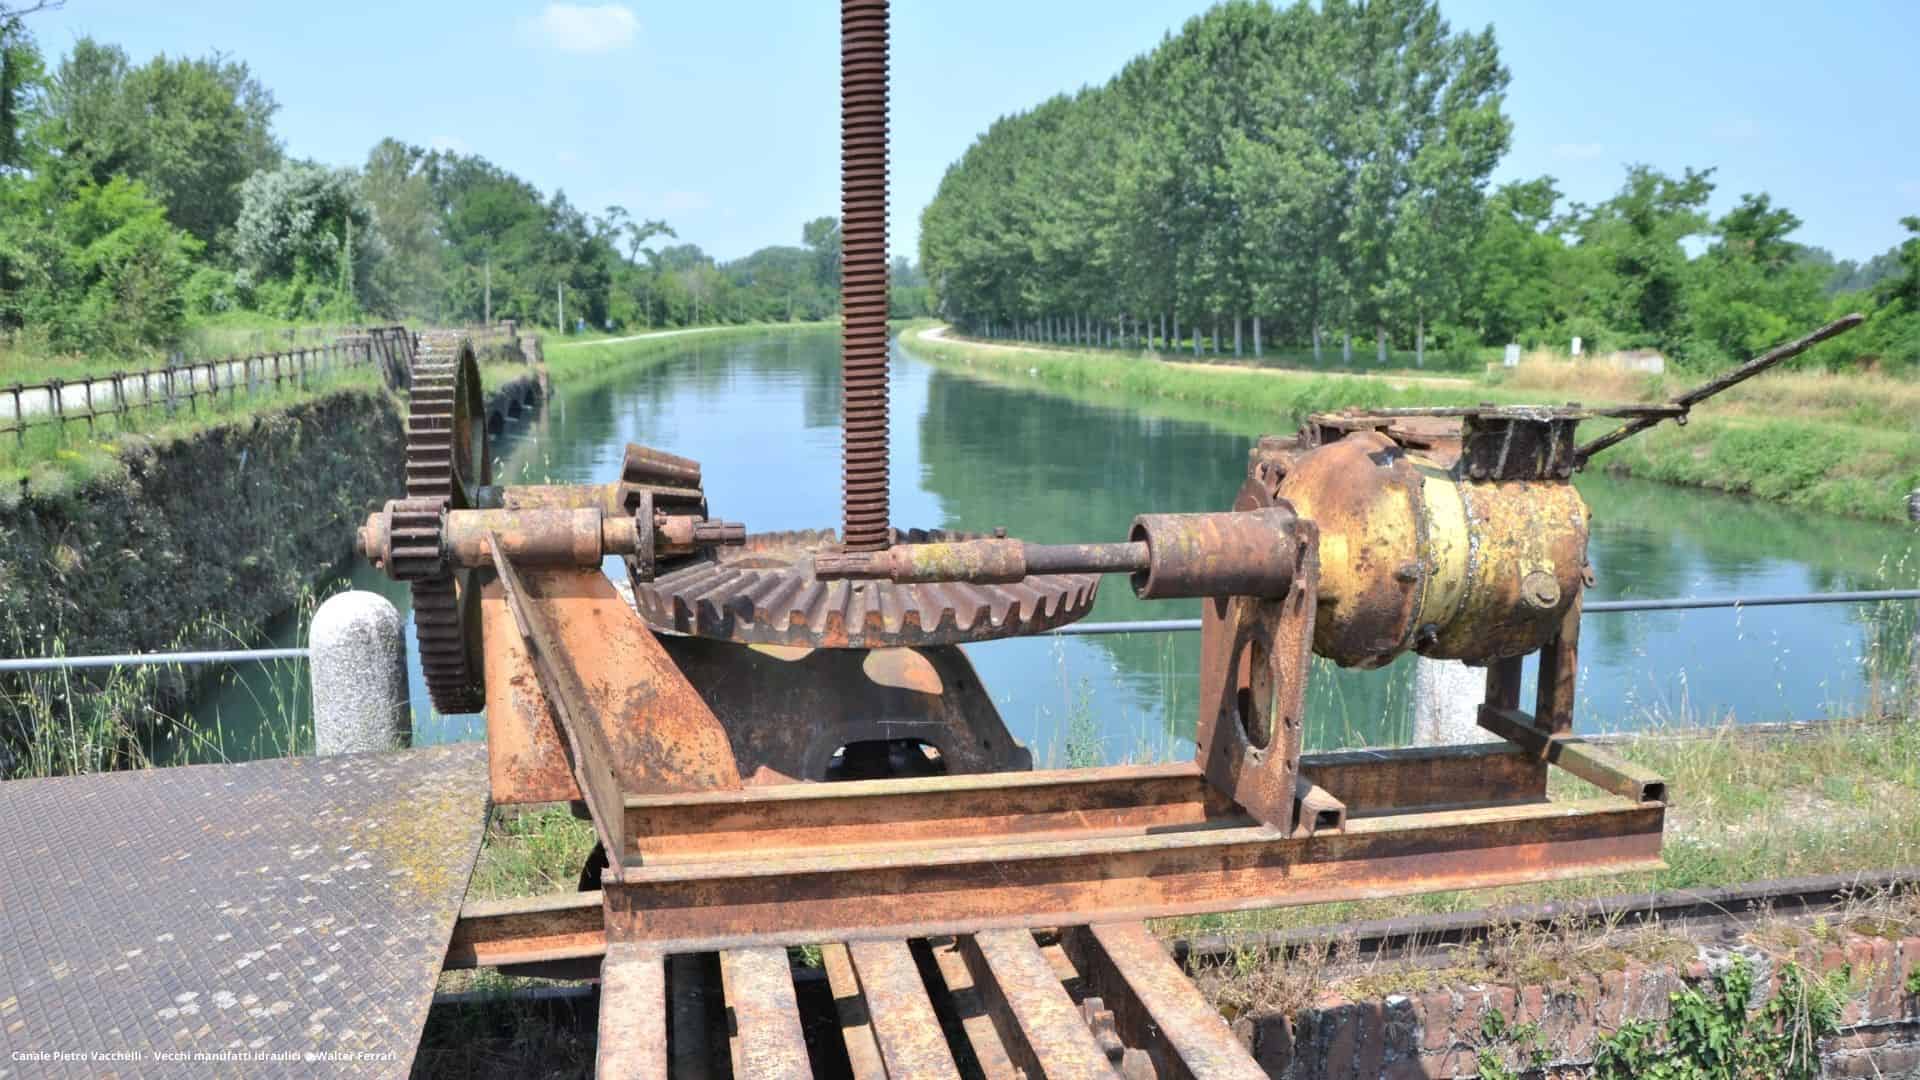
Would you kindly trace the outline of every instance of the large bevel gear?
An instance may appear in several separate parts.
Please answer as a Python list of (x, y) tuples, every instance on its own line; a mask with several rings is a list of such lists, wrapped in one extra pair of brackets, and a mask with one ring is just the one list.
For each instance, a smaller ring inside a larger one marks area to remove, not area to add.
[[(437, 543), (437, 512), (427, 521), (430, 508), (461, 509), (475, 506), (477, 488), (490, 482), (490, 463), (479, 374), (470, 339), (456, 331), (423, 333), (413, 363), (406, 452), (407, 503), (416, 511), (420, 529), (434, 528)], [(477, 605), (478, 588), (471, 571), (444, 570), (440, 574), (412, 580), (411, 591), (422, 672), (435, 707), (444, 713), (472, 713), (484, 707)]]
[[(832, 530), (750, 534), (742, 546), (715, 548), (635, 586), (635, 603), (642, 617), (656, 630), (743, 643), (835, 648), (879, 648), (957, 644), (1042, 632), (1080, 619), (1092, 609), (1099, 579), (1093, 574), (1034, 575), (1012, 584), (898, 584), (881, 580), (817, 580), (813, 560), (822, 551), (840, 549)], [(924, 543), (975, 538), (974, 534), (916, 530), (894, 530), (894, 543)]]

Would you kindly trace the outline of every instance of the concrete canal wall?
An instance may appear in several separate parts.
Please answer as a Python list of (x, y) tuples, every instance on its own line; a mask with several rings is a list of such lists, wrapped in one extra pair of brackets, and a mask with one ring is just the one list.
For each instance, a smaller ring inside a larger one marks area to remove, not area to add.
[(301, 589), (334, 568), (350, 547), (353, 528), (364, 514), (396, 492), (402, 468), (403, 418), (395, 397), (378, 388), (354, 388), (166, 438), (126, 435), (115, 465), (67, 488), (38, 484), (0, 493), (0, 652), (9, 655), (150, 651), (179, 645), (232, 646), (209, 621), (243, 634), (293, 604)]

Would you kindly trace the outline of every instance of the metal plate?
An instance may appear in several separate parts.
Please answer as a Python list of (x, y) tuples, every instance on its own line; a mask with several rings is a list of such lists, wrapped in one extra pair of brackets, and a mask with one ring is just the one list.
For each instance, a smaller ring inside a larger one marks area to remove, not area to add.
[(188, 767), (0, 783), (0, 1077), (56, 1075), (309, 1076), (321, 1067), (329, 1075), (404, 1076), (408, 1071), (481, 838), (486, 810), (485, 748), (468, 744), (391, 753)]

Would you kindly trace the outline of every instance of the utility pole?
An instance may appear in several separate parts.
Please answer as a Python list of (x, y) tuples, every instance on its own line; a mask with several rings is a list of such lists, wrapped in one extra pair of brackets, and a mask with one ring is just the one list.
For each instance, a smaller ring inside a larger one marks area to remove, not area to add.
[(484, 326), (489, 328), (494, 324), (491, 315), (490, 282), (490, 253), (484, 261)]
[(556, 284), (557, 310), (557, 325), (559, 333), (566, 334), (564, 322), (564, 281)]

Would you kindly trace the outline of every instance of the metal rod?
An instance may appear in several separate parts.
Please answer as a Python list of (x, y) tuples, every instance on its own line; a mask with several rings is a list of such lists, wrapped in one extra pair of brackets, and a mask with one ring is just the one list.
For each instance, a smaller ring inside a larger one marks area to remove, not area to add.
[(0, 672), (162, 665), (194, 665), (308, 659), (309, 649), (303, 647), (244, 650), (122, 654), (85, 656), (65, 656), (0, 659)]
[[(1673, 399), (1672, 403), (1685, 410), (1828, 339), (1853, 328), (1864, 321), (1865, 315), (1853, 313), (1819, 328), (1800, 338), (1776, 347)], [(1591, 457), (1642, 431), (1657, 425), (1666, 417), (1648, 416), (1634, 419), (1576, 449), (1575, 467), (1583, 467)], [(1684, 410), (1679, 419), (1684, 424)]]
[[(1619, 613), (1653, 611), (1715, 609), (1841, 603), (1872, 603), (1920, 600), (1920, 589), (1907, 589), (1741, 597), (1676, 598), (1637, 600), (1593, 601), (1584, 605), (1585, 613)], [(1086, 636), (1133, 633), (1197, 632), (1201, 627), (1200, 619), (1164, 619), (1077, 623), (1043, 632), (1055, 636)]]
[[(184, 665), (259, 662), (307, 659), (310, 651), (303, 647), (241, 650), (0, 659), (0, 672), (179, 664)], [(1875, 603), (1920, 600), (1920, 589), (1738, 597), (1597, 601), (1585, 604), (1585, 613), (1613, 613), (1850, 603)], [(1199, 631), (1200, 619), (1163, 619), (1079, 623), (1043, 632), (1053, 636), (1088, 636), (1134, 633), (1163, 633)]]

